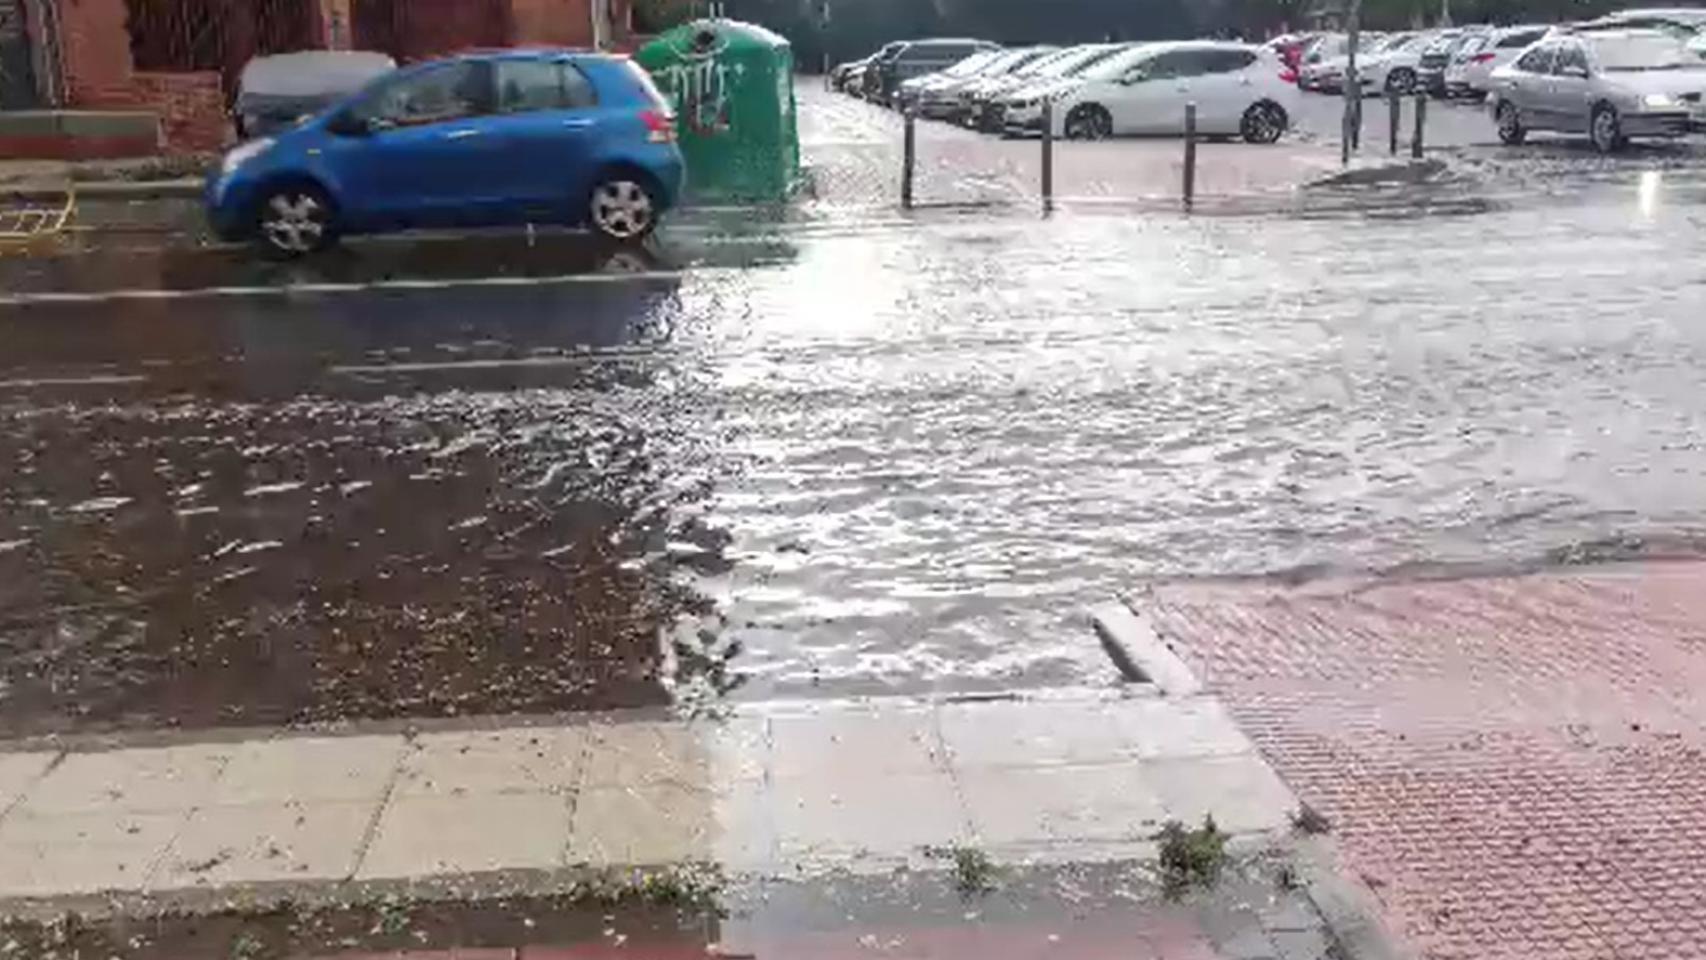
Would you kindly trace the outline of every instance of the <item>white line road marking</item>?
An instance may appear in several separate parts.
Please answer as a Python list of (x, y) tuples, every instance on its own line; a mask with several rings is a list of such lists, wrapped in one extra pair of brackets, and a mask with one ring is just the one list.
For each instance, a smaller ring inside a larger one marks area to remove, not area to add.
[[(557, 286), (643, 282), (678, 281), (687, 275), (685, 271), (668, 270), (596, 274), (574, 274), (543, 277), (492, 277), (446, 280), (390, 280), (355, 283), (320, 282), (279, 285), (230, 286), (188, 289), (159, 289), (141, 288), (88, 292), (47, 292), (0, 295), (0, 307), (57, 304), (83, 304), (135, 300), (175, 300), (221, 298), (282, 297), (303, 294), (340, 294), (374, 292)], [(697, 267), (695, 273), (708, 273), (739, 268)]]
[(0, 389), (29, 389), (49, 387), (100, 386), (127, 385), (147, 382), (147, 377), (139, 375), (97, 375), (88, 377), (0, 380)]
[(545, 368), (577, 366), (623, 359), (632, 359), (637, 355), (630, 351), (620, 352), (601, 352), (580, 356), (522, 358), (518, 359), (420, 362), (373, 365), (337, 365), (326, 368), (328, 373), (336, 375), (353, 375), (390, 374), (455, 371), (496, 370), (519, 368)]

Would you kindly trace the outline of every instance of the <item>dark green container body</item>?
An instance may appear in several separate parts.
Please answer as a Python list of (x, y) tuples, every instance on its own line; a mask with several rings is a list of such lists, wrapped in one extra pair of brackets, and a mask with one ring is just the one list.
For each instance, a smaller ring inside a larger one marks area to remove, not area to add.
[(637, 52), (636, 60), (650, 73), (676, 113), (681, 148), (687, 163), (689, 197), (700, 202), (773, 202), (787, 199), (799, 180), (800, 164), (791, 46), (785, 39), (757, 25), (719, 19), (694, 21), (660, 35)]

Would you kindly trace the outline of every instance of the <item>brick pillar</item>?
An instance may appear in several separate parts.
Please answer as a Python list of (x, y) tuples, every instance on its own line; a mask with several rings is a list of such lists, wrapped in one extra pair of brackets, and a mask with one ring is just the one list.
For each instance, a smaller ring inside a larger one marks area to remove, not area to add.
[(76, 107), (128, 106), (136, 101), (129, 36), (126, 25), (127, 14), (123, 0), (63, 0), (59, 7), (60, 21), (60, 50), (66, 105)]
[(318, 42), (325, 50), (347, 50), (354, 49), (354, 45), (351, 8), (351, 0), (317, 0), (318, 20)]

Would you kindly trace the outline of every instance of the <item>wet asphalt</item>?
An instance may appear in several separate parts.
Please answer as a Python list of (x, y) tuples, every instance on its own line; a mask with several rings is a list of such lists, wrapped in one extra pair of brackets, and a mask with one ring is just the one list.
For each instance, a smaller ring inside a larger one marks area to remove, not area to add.
[(605, 250), (571, 235), (361, 243), (309, 265), (258, 264), (240, 251), (142, 242), (0, 267), (0, 732), (300, 722), (769, 698), (978, 691), (1115, 682), (1081, 615), (1086, 605), (1155, 578), (1416, 573), (1545, 563), (1656, 550), (1689, 550), (1706, 529), (1698, 493), (1706, 479), (1706, 328), (1697, 321), (1706, 275), (1706, 186), (1695, 145), (1659, 146), (1607, 161), (1565, 142), (1502, 151), (1469, 143), (1443, 149), (1450, 168), (1436, 183), (1326, 191), (1280, 209), (1189, 217), (1170, 211), (928, 210), (904, 217), (886, 203), (846, 204), (821, 217), (695, 216), (642, 252)]

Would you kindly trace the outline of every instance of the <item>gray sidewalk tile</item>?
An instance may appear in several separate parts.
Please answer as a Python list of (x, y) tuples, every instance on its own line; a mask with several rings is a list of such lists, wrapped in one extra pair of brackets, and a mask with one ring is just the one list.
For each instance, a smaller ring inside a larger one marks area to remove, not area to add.
[(1119, 726), (1140, 758), (1155, 758), (1232, 755), (1253, 752), (1254, 747), (1218, 701), (1204, 697), (1162, 699), (1125, 703), (1116, 714)]
[(27, 794), (21, 809), (44, 814), (66, 814), (81, 811), (159, 811), (184, 810), (205, 802), (234, 748), (229, 745), (195, 745), (70, 754)]
[(941, 729), (953, 763), (970, 767), (1031, 767), (1046, 764), (1103, 764), (1135, 755), (1135, 747), (1117, 719), (1126, 704), (1119, 701), (1028, 701), (945, 705), (940, 711)]
[(539, 728), (428, 734), (418, 737), (404, 754), (394, 797), (516, 792), (570, 792), (578, 785), (589, 740), (584, 727)]
[(501, 869), (553, 869), (561, 866), (569, 832), (569, 798), (557, 793), (416, 796), (393, 800), (381, 816), (376, 833), (357, 869), (357, 879), (422, 876)]
[(679, 862), (720, 860), (720, 853), (741, 840), (740, 832), (759, 829), (749, 811), (739, 818), (731, 805), (741, 794), (727, 794), (696, 787), (660, 783), (621, 787), (601, 787), (584, 789), (577, 798), (566, 856), (567, 862), (600, 866), (627, 865), (656, 866)]
[(920, 708), (901, 710), (830, 709), (791, 716), (776, 716), (771, 719), (772, 775), (778, 779), (820, 776), (835, 768), (850, 767), (874, 774), (927, 774), (944, 769), (944, 758), (933, 709)]
[(383, 794), (405, 745), (401, 735), (316, 738), (286, 738), (240, 744), (232, 752), (223, 774), (214, 785), (208, 801), (212, 806), (295, 801), (338, 801), (375, 800)]
[(971, 768), (958, 770), (958, 783), (970, 814), (972, 829), (980, 844), (999, 849), (1068, 843), (1142, 843), (1155, 836), (1166, 813), (1159, 795), (1151, 788), (1137, 762), (1129, 761), (1119, 764), (1094, 767), (1069, 767), (1055, 766), (1026, 769)]
[(51, 752), (30, 752), (26, 753), (0, 753), (0, 816), (29, 789), (33, 787), (58, 754)]
[(926, 845), (946, 845), (969, 840), (967, 818), (947, 774), (911, 774), (875, 775), (847, 768), (825, 778), (774, 781), (772, 806), (780, 856), (786, 861), (846, 856), (907, 857)]
[(185, 812), (148, 812), (134, 813), (103, 810), (56, 815), (43, 815), (15, 811), (0, 827), (0, 897), (40, 896), (93, 893), (110, 890), (143, 890), (153, 867), (183, 826)]
[(1200, 823), (1206, 814), (1212, 813), (1219, 827), (1232, 833), (1285, 829), (1296, 800), (1273, 771), (1254, 753), (1235, 756), (1142, 761), (1144, 776), (1159, 794), (1168, 816), (1192, 826)]
[(195, 812), (161, 862), (149, 886), (156, 890), (287, 880), (342, 879), (353, 873), (358, 850), (377, 806), (375, 801), (262, 804), (207, 807)]
[(712, 764), (712, 749), (703, 728), (662, 722), (610, 723), (593, 724), (587, 727), (589, 739), (583, 783), (588, 787), (667, 783), (701, 784), (709, 781)]

